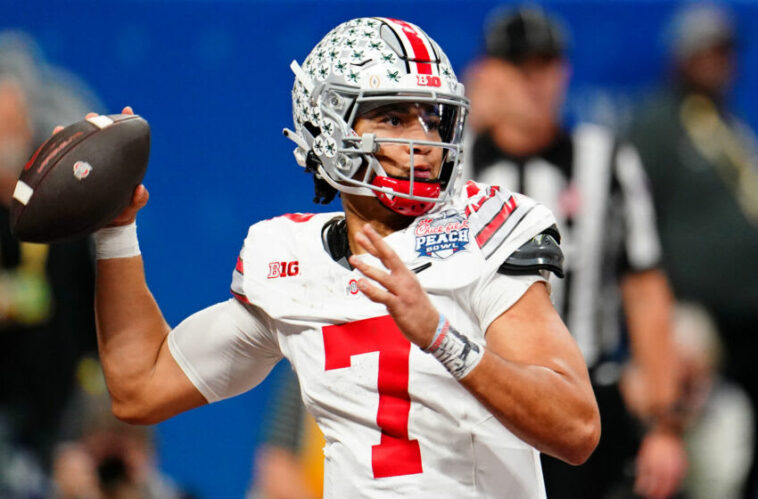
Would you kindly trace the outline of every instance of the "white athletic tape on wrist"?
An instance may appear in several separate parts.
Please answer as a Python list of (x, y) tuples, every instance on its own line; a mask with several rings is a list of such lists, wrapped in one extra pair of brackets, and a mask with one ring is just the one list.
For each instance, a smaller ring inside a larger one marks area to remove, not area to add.
[(430, 345), (423, 350), (433, 355), (458, 381), (462, 379), (471, 372), (482, 359), (484, 352), (484, 346), (452, 328), (446, 318), (441, 313), (437, 329)]
[(141, 254), (137, 237), (136, 222), (130, 224), (121, 226), (103, 228), (95, 232), (96, 259), (102, 259), (125, 258), (136, 256)]

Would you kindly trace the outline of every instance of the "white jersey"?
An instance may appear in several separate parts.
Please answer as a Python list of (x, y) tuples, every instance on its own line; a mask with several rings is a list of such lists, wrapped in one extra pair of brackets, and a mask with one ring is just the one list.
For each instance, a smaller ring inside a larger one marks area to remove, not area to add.
[[(210, 402), (229, 397), (255, 386), (283, 355), (288, 358), (299, 377), (303, 400), (326, 438), (324, 497), (443, 497), (466, 498), (482, 497), (541, 498), (545, 496), (538, 452), (509, 431), (432, 357), (404, 338), (383, 305), (371, 302), (357, 290), (356, 281), (362, 275), (334, 261), (323, 246), (322, 227), (340, 212), (312, 215), (287, 215), (252, 225), (235, 269), (232, 288), (237, 301), (209, 308), (184, 322), (169, 335), (170, 350), (191, 381)], [(517, 301), (540, 276), (507, 276), (496, 270), (515, 249), (555, 223), (551, 212), (525, 196), (469, 182), (459, 198), (417, 218), (409, 227), (384, 238), (408, 267), (414, 270), (435, 307), (459, 330), (483, 342), (488, 325)], [(231, 321), (214, 320), (215, 316), (233, 306), (245, 313)], [(360, 256), (373, 265), (382, 265), (368, 254)], [(201, 321), (204, 327), (192, 327), (193, 321)]]

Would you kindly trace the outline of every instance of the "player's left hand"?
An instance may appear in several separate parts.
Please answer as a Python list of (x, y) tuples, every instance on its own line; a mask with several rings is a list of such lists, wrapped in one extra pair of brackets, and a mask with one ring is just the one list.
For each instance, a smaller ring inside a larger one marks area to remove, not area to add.
[[(388, 271), (370, 266), (354, 255), (350, 259), (350, 263), (368, 278), (358, 279), (358, 288), (371, 300), (385, 305), (390, 315), (408, 340), (423, 348), (427, 347), (432, 339), (439, 320), (439, 313), (435, 308), (413, 272), (408, 269), (396, 253), (368, 223), (355, 237), (357, 243), (370, 254), (379, 259)], [(384, 289), (371, 283), (370, 279), (381, 285)]]
[(654, 430), (647, 433), (644, 438), (637, 456), (635, 488), (636, 493), (647, 499), (666, 499), (673, 496), (678, 491), (687, 469), (687, 457), (681, 437), (668, 432)]

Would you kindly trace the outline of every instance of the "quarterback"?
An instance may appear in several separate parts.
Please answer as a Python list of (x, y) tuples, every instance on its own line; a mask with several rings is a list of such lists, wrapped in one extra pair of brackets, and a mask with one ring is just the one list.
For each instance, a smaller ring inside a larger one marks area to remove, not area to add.
[(558, 232), (551, 212), (523, 195), (460, 179), (461, 138), (469, 105), (444, 53), (418, 26), (392, 18), (360, 18), (336, 26), (301, 63), (292, 62), (294, 129), (284, 132), (295, 144), (295, 161), (313, 174), (317, 200), (327, 201), (340, 193), (343, 212), (285, 215), (251, 225), (233, 272), (230, 299), (197, 312), (171, 330), (147, 288), (134, 219), (149, 197), (143, 185), (136, 189), (131, 206), (111, 226), (96, 233), (98, 264), (96, 307), (100, 351), (115, 415), (131, 423), (154, 423), (200, 405), (237, 395), (256, 386), (283, 356), (290, 361), (299, 378), (303, 400), (325, 435), (325, 497), (487, 497), (544, 498), (539, 451), (576, 464), (588, 459), (600, 436), (599, 414), (582, 356), (549, 300), (548, 274), (562, 274)]

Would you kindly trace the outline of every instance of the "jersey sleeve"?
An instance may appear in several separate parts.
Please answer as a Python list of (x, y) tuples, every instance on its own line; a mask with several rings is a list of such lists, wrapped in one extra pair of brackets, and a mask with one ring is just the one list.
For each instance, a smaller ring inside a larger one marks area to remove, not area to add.
[(282, 357), (271, 320), (265, 313), (253, 306), (246, 305), (234, 298), (199, 311), (187, 318), (169, 333), (168, 342), (170, 352), (189, 379), (208, 401), (212, 402), (231, 397), (251, 389), (263, 380)]
[(481, 280), (478, 284), (470, 290), (469, 302), (474, 316), (478, 320), (481, 331), (486, 332), (491, 323), (516, 303), (535, 282), (547, 282), (547, 272), (518, 275), (506, 275), (495, 272), (486, 279)]
[(657, 231), (655, 214), (652, 197), (649, 190), (648, 181), (639, 156), (635, 148), (628, 144), (621, 144), (615, 157), (614, 176), (620, 191), (623, 216), (625, 228), (622, 261), (620, 266), (622, 272), (637, 272), (655, 267), (660, 264), (661, 254), (661, 249)]
[[(548, 273), (542, 265), (533, 266), (528, 271), (504, 272), (500, 268), (510, 259), (511, 263), (520, 256), (518, 250), (541, 234), (552, 229), (557, 222), (549, 209), (526, 196), (509, 191), (505, 188), (469, 181), (464, 185), (464, 192), (467, 197), (465, 211), (473, 238), (479, 249), (483, 263), (474, 282), (466, 288), (464, 300), (483, 333), (493, 321), (517, 302), (535, 282), (547, 282)], [(527, 260), (533, 264), (533, 255)]]

